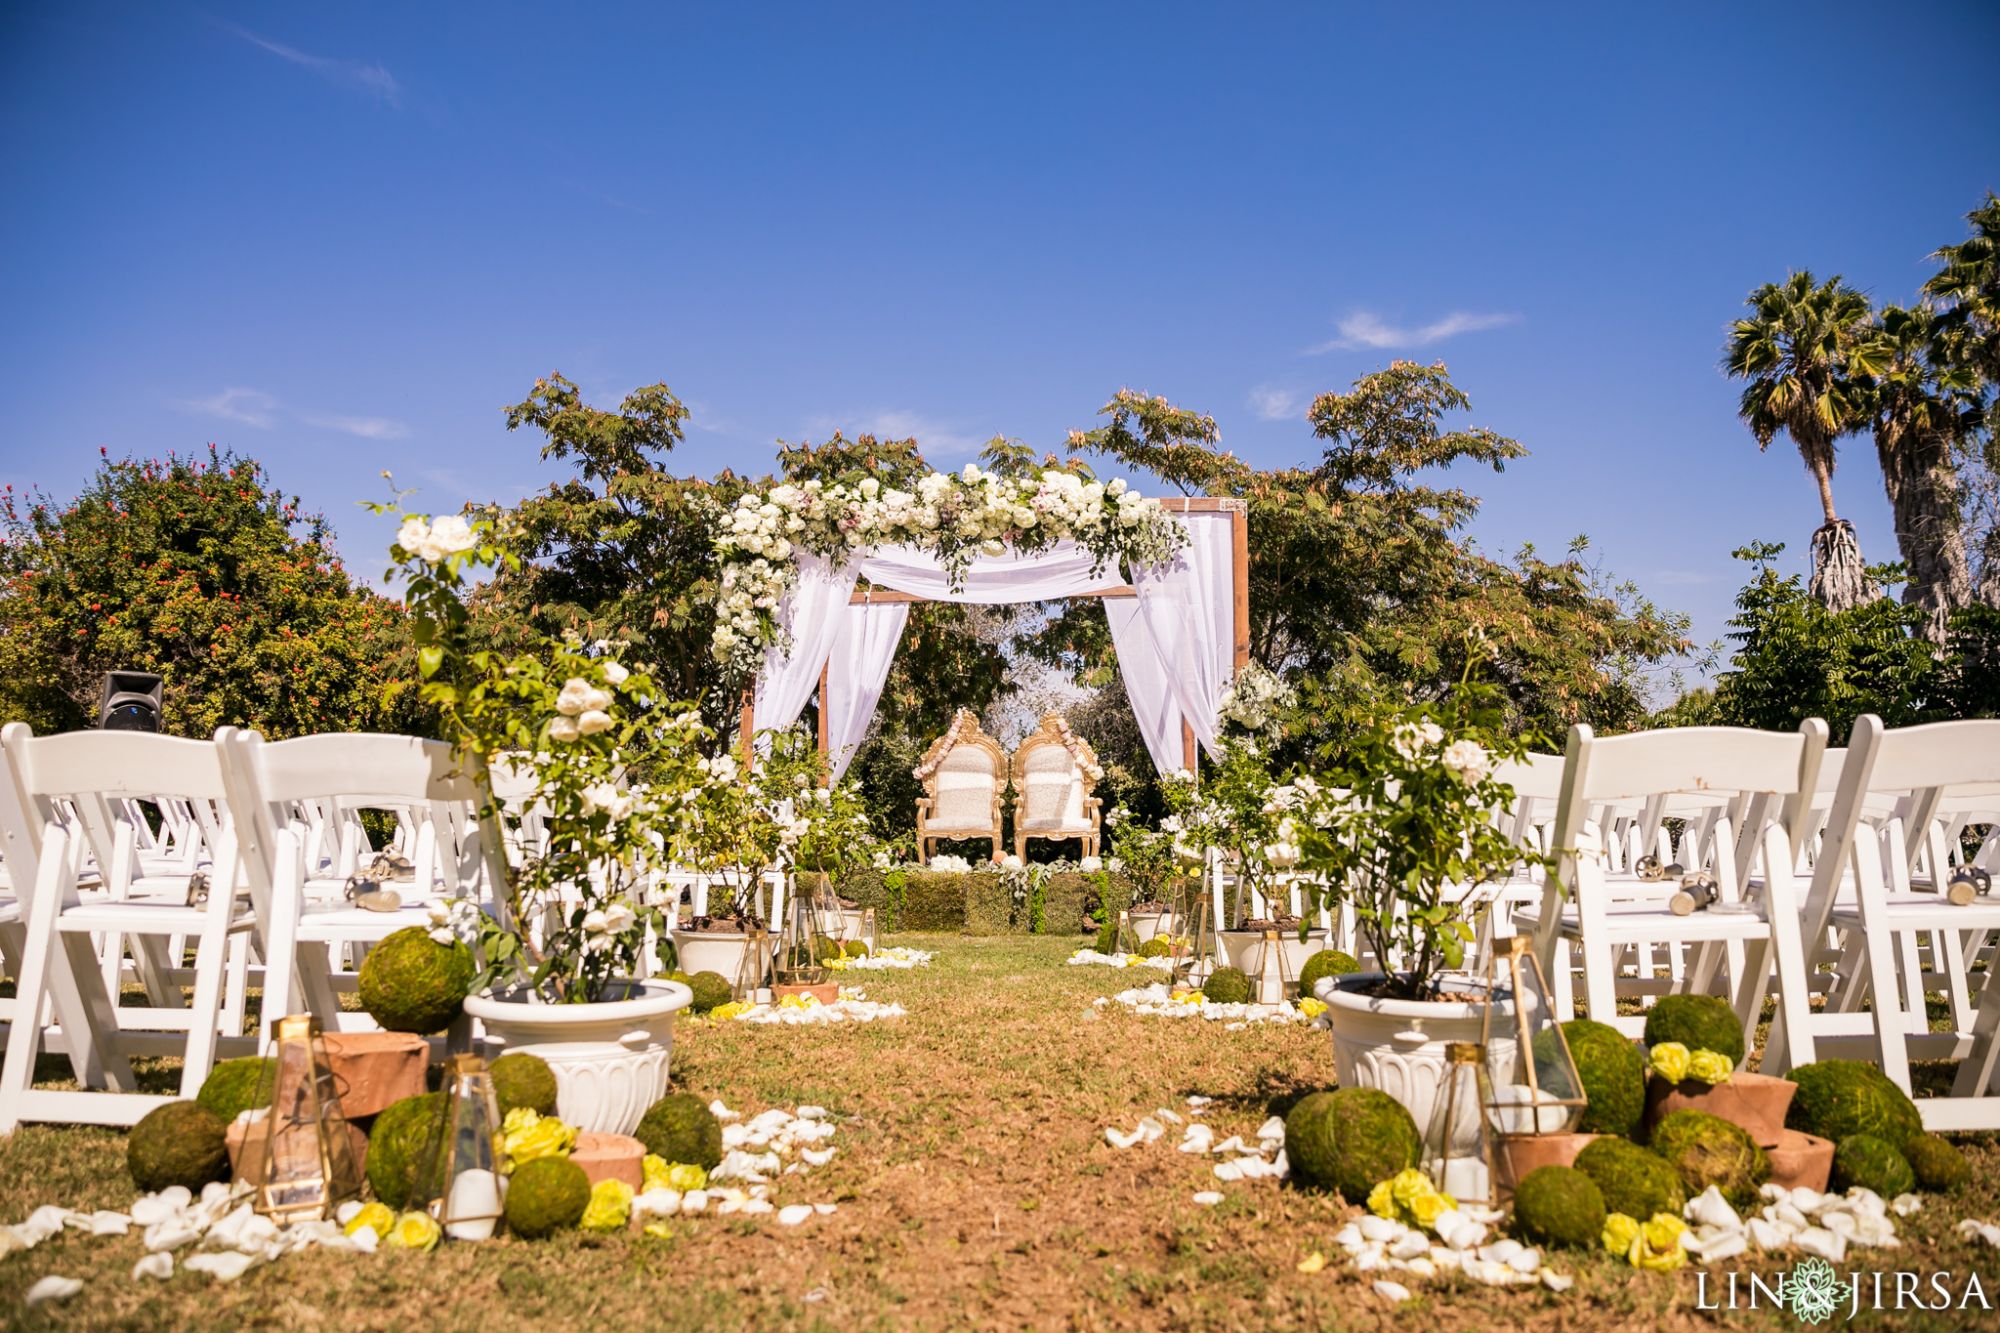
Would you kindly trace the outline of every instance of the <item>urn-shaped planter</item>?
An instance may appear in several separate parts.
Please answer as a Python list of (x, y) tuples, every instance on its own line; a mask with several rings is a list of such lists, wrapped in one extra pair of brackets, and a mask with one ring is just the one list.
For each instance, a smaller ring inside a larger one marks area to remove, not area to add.
[[(1255, 997), (1261, 1003), (1282, 1003), (1285, 998), (1282, 992), (1283, 985), (1295, 985), (1307, 959), (1327, 946), (1328, 931), (1320, 928), (1310, 929), (1303, 941), (1295, 928), (1276, 932), (1276, 955), (1266, 955), (1265, 930), (1230, 930), (1218, 932), (1217, 938), (1224, 965), (1237, 968), (1250, 976)], [(1261, 975), (1265, 983), (1262, 987), (1257, 986)]]
[[(1342, 1087), (1368, 1087), (1387, 1093), (1406, 1107), (1419, 1127), (1430, 1125), (1447, 1070), (1446, 1046), (1454, 1042), (1481, 1043), (1484, 1004), (1475, 1000), (1423, 1001), (1376, 997), (1368, 994), (1385, 980), (1380, 973), (1321, 978), (1314, 991), (1327, 1004), (1338, 1080)], [(1518, 1043), (1497, 1026), (1488, 1041), (1489, 1060), (1509, 1059)], [(1484, 984), (1477, 978), (1452, 976), (1446, 980), (1450, 990), (1477, 992)], [(1505, 1001), (1505, 1012), (1512, 1013), (1511, 1001)]]
[(549, 1065), (557, 1081), (557, 1114), (566, 1124), (594, 1133), (630, 1135), (648, 1108), (667, 1091), (674, 1016), (693, 1001), (691, 989), (675, 981), (621, 982), (621, 997), (592, 1003), (550, 1004), (524, 991), (466, 998), (465, 1011), (482, 1024), (485, 1044), (493, 1056), (519, 1051), (536, 1055)]
[(1694, 1079), (1671, 1082), (1654, 1074), (1648, 1074), (1645, 1120), (1648, 1129), (1676, 1110), (1693, 1109), (1717, 1116), (1743, 1128), (1764, 1149), (1778, 1145), (1784, 1132), (1786, 1114), (1798, 1086), (1787, 1079), (1738, 1071), (1726, 1082), (1712, 1086)]
[(763, 937), (744, 933), (674, 929), (672, 935), (680, 970), (690, 975), (705, 971), (719, 974), (742, 994), (763, 984), (762, 968), (753, 955), (761, 945)]
[(1171, 909), (1131, 909), (1127, 915), (1128, 924), (1135, 940), (1142, 945), (1157, 937), (1176, 933), (1176, 917)]

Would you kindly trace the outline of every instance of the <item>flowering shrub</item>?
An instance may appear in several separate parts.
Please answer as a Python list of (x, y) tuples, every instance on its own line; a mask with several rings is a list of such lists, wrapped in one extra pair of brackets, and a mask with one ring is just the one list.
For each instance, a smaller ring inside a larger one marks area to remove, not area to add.
[(817, 478), (745, 496), (716, 515), (714, 549), (721, 567), (711, 651), (720, 661), (746, 674), (756, 671), (766, 647), (784, 641), (775, 610), (796, 576), (794, 551), (802, 550), (836, 560), (873, 545), (910, 544), (935, 553), (957, 583), (975, 553), (998, 555), (1009, 549), (1038, 552), (1068, 539), (1090, 551), (1100, 564), (1156, 564), (1174, 555), (1186, 537), (1158, 503), (1129, 490), (1122, 479), (1100, 484), (1080, 465), (1051, 466), (1030, 478), (1006, 476), (969, 464), (959, 473), (928, 473), (908, 489), (883, 485), (873, 477), (830, 485)]

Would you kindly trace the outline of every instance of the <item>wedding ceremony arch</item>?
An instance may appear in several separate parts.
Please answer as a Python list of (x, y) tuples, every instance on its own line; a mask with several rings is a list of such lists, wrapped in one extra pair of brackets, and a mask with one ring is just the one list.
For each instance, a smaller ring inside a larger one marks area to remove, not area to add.
[(912, 604), (927, 601), (990, 605), (1076, 598), (1096, 598), (1104, 606), (1126, 691), (1149, 755), (1160, 772), (1196, 768), (1199, 752), (1216, 747), (1218, 699), (1249, 656), (1247, 503), (1238, 498), (1149, 499), (1180, 534), (1170, 555), (1155, 560), (1113, 559), (1077, 540), (1063, 539), (1030, 550), (988, 541), (978, 555), (950, 562), (917, 542), (887, 543), (824, 555), (801, 547), (788, 553), (796, 571), (774, 608), (778, 639), (767, 647), (739, 719), (746, 755), (756, 729), (789, 727), (817, 693), (819, 704), (818, 740), (838, 781), (868, 731)]

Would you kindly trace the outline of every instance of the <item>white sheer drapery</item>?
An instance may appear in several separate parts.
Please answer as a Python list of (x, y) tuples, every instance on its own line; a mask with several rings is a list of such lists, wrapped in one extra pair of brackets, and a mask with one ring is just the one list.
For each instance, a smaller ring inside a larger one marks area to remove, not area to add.
[(841, 780), (871, 723), (910, 611), (908, 601), (855, 603), (848, 607), (828, 658), (826, 710), (829, 757), (833, 781)]
[(1133, 570), (1137, 602), (1179, 709), (1203, 749), (1215, 752), (1218, 704), (1234, 669), (1233, 515), (1221, 510), (1177, 515), (1190, 539), (1172, 561)]
[(793, 554), (798, 571), (796, 580), (782, 600), (776, 617), (789, 636), (789, 652), (774, 646), (766, 652), (764, 668), (758, 675), (752, 701), (754, 722), (761, 729), (783, 730), (796, 721), (819, 684), (820, 673), (846, 618), (858, 573), (852, 560), (837, 564), (802, 548)]
[(1181, 713), (1174, 689), (1135, 598), (1102, 599), (1130, 707), (1151, 759), (1160, 773), (1170, 773), (1185, 766), (1181, 734)]
[(1093, 571), (1094, 555), (1072, 542), (1062, 542), (1040, 553), (972, 557), (956, 589), (944, 564), (931, 553), (907, 545), (877, 547), (861, 557), (858, 571), (872, 583), (937, 601), (986, 604), (1001, 604), (1058, 599), (1122, 585), (1124, 580), (1115, 562)]

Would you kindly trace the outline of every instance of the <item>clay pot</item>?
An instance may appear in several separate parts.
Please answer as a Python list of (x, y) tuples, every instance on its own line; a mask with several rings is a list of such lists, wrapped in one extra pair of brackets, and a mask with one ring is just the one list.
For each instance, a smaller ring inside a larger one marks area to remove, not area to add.
[(1772, 1169), (1770, 1182), (1788, 1189), (1803, 1187), (1823, 1193), (1828, 1185), (1835, 1147), (1832, 1141), (1793, 1130), (1782, 1130), (1778, 1145), (1766, 1149)]
[(1601, 1136), (1588, 1133), (1500, 1136), (1494, 1142), (1494, 1157), (1501, 1188), (1508, 1193), (1531, 1172), (1545, 1166), (1572, 1166), (1583, 1148)]
[[(253, 1186), (261, 1184), (267, 1135), (265, 1122), (262, 1118), (250, 1121), (236, 1120), (226, 1127), (225, 1144), (231, 1163), (233, 1177)], [(367, 1137), (358, 1127), (350, 1123), (347, 1127), (357, 1172), (365, 1172)]]
[(828, 1005), (836, 1003), (839, 998), (839, 983), (830, 981), (822, 983), (781, 983), (774, 987), (774, 1000), (780, 1000), (791, 995), (813, 995), (821, 1004)]
[(325, 1047), (344, 1115), (352, 1121), (376, 1115), (398, 1100), (425, 1093), (429, 1045), (423, 1037), (399, 1032), (340, 1032), (324, 1034)]
[(623, 1181), (636, 1192), (643, 1188), (643, 1162), (645, 1147), (638, 1139), (624, 1135), (593, 1132), (580, 1132), (571, 1154), (571, 1161), (582, 1168), (593, 1185), (602, 1180), (613, 1179)]
[(1648, 1075), (1645, 1123), (1649, 1130), (1663, 1117), (1677, 1110), (1691, 1109), (1720, 1117), (1745, 1129), (1760, 1146), (1767, 1148), (1780, 1144), (1788, 1109), (1798, 1086), (1787, 1079), (1738, 1071), (1728, 1082), (1711, 1086), (1692, 1079), (1675, 1084), (1653, 1075)]

